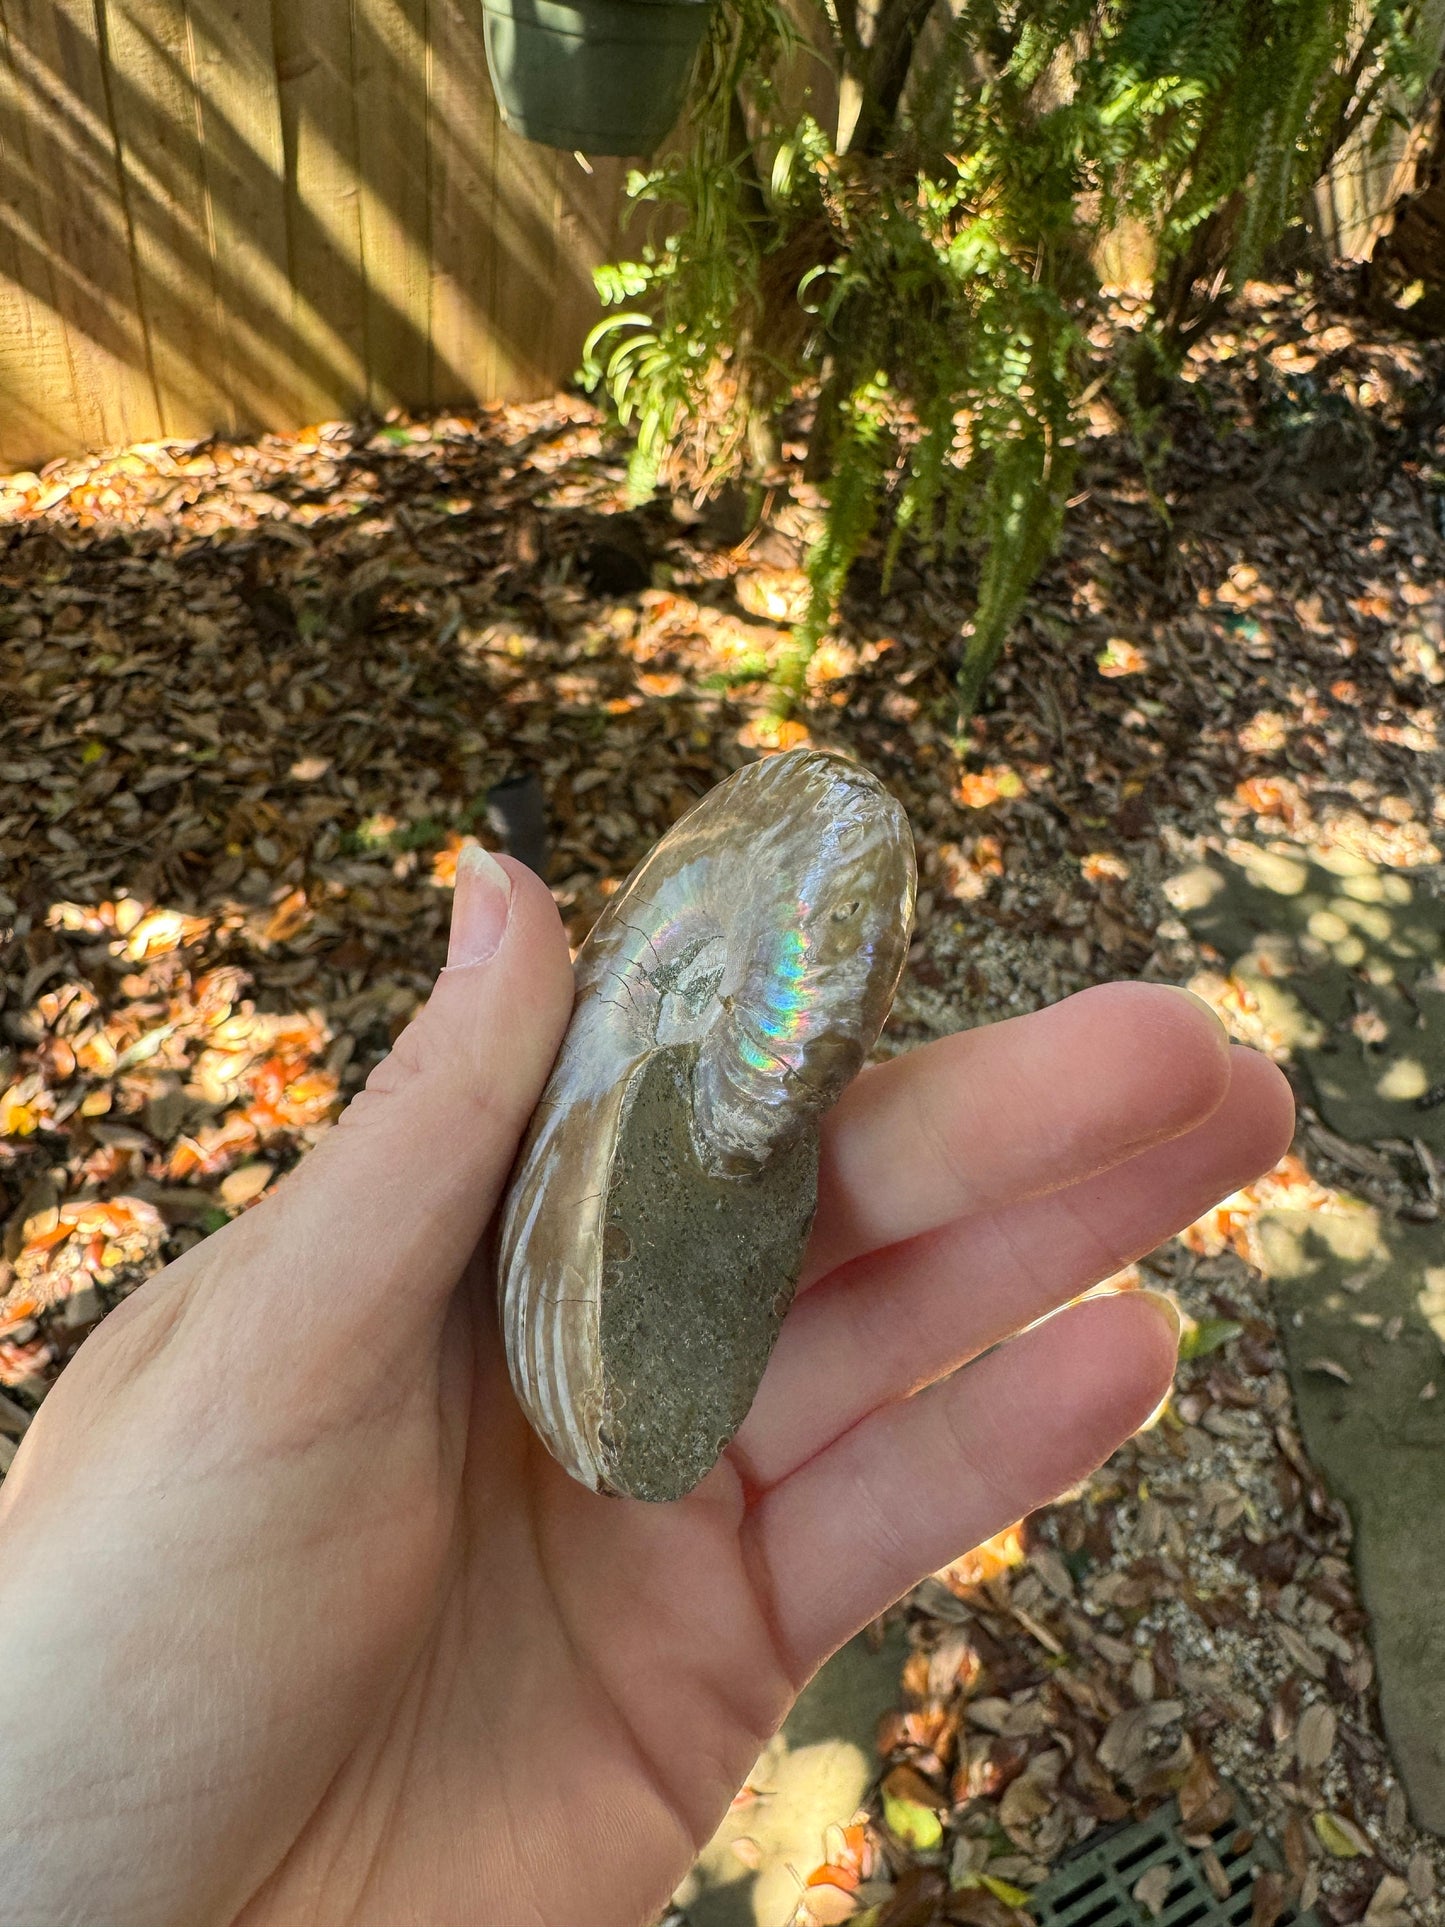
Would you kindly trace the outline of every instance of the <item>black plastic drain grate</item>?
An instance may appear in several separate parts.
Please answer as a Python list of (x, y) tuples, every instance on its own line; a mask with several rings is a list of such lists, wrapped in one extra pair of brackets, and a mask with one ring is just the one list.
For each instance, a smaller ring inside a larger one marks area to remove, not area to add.
[[(1177, 1807), (1172, 1804), (1147, 1820), (1114, 1832), (1063, 1865), (1031, 1894), (1029, 1905), (1038, 1927), (1225, 1927), (1248, 1927), (1252, 1912), (1255, 1872), (1280, 1864), (1266, 1842), (1246, 1824), (1232, 1820), (1213, 1834), (1213, 1850), (1229, 1883), (1229, 1896), (1221, 1899), (1208, 1883), (1199, 1853), (1182, 1838)], [(1132, 1893), (1143, 1875), (1161, 1863), (1174, 1873), (1157, 1918), (1135, 1900)], [(1317, 1913), (1285, 1909), (1277, 1927), (1321, 1927)]]

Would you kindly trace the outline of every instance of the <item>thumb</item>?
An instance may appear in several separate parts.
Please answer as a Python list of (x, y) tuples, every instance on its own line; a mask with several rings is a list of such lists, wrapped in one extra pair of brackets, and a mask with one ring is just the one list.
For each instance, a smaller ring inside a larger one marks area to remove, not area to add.
[(549, 890), (521, 864), (467, 845), (458, 864), (448, 961), (430, 997), (330, 1133), (275, 1195), (236, 1223), (286, 1259), (272, 1274), (288, 1297), (290, 1321), (314, 1311), (335, 1343), (340, 1321), (351, 1338), (384, 1329), (388, 1349), (410, 1320), (438, 1317), (500, 1199), (521, 1137), (550, 1069), (572, 1006), (573, 981), (566, 938)]

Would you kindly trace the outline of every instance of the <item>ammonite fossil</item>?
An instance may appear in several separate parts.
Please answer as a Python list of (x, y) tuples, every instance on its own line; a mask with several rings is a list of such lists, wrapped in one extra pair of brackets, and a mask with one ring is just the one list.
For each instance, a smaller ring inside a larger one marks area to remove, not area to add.
[(713, 1464), (747, 1413), (792, 1295), (817, 1198), (818, 1121), (862, 1064), (886, 1017), (907, 953), (915, 888), (913, 844), (904, 811), (871, 774), (841, 757), (801, 749), (744, 767), (704, 797), (653, 849), (609, 903), (577, 957), (575, 1012), (521, 1151), (504, 1209), (500, 1247), (500, 1318), (513, 1385), (533, 1425), (554, 1456), (580, 1481), (599, 1490), (659, 1501), (683, 1496)]

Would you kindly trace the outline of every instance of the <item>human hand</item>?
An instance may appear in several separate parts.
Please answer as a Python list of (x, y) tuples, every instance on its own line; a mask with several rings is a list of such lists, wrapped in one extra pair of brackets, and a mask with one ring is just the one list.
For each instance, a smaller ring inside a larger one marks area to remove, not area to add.
[(1092, 1299), (1010, 1339), (1273, 1163), (1288, 1141), (1292, 1112), (1285, 1079), (1187, 997), (1159, 986), (1104, 985), (1037, 1014), (951, 1038), (860, 1075), (826, 1122), (817, 1219), (800, 1295), (739, 1438), (692, 1496), (667, 1507), (593, 1496), (541, 1449), (514, 1401), (497, 1337), (485, 1233), (571, 1007), (567, 947), (547, 890), (521, 867), (462, 864), (449, 970), (340, 1125), (271, 1196), (142, 1286), (88, 1338), (35, 1419), (0, 1494), (0, 1669), (7, 1713), (0, 1762), (0, 1890), (10, 1927), (362, 1927), (640, 1927), (666, 1900), (803, 1683), (829, 1653), (919, 1578), (1076, 1481), (1144, 1420), (1168, 1386), (1177, 1334), (1147, 1294)]

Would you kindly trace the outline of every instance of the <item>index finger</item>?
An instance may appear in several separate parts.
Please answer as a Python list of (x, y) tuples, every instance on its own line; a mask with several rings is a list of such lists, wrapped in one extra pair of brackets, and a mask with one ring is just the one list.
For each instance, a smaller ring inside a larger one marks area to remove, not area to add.
[(1196, 1127), (1222, 1103), (1230, 1086), (1230, 1044), (1222, 1023), (1201, 999), (1172, 985), (1114, 983), (1092, 987), (1044, 1010), (958, 1034), (864, 1072), (851, 1084), (824, 1124), (817, 1215), (801, 1282), (803, 1290), (838, 1266), (972, 1213), (1073, 1184)]

